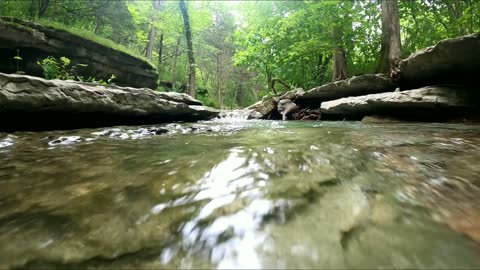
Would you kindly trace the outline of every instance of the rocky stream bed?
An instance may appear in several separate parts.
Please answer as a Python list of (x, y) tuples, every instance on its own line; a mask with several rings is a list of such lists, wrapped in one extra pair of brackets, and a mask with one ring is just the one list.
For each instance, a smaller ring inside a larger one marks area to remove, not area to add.
[(55, 269), (140, 268), (144, 269), (199, 268), (480, 268), (479, 178), (480, 127), (476, 125), (442, 124), (366, 124), (359, 122), (333, 122), (244, 120), (237, 118), (224, 118), (197, 123), (37, 132), (0, 133), (0, 269)]

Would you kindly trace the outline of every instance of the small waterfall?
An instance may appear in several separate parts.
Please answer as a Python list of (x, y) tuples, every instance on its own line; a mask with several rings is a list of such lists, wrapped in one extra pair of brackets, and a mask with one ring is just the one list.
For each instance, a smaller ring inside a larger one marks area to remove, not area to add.
[(241, 110), (225, 110), (221, 111), (218, 117), (219, 118), (214, 119), (214, 121), (219, 122), (226, 122), (230, 123), (235, 122), (244, 122), (248, 120), (251, 113), (249, 110), (243, 109)]

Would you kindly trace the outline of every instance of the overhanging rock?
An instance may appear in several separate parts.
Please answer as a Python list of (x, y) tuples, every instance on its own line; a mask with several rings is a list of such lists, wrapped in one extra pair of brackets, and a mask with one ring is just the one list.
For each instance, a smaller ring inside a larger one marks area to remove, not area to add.
[(13, 59), (18, 49), (23, 60), (20, 63), (20, 69), (30, 75), (42, 76), (42, 69), (36, 62), (49, 56), (60, 57), (64, 56), (72, 60), (72, 65), (79, 64), (85, 64), (89, 66), (79, 71), (81, 75), (93, 77), (107, 81), (113, 73), (116, 77), (115, 83), (122, 86), (157, 88), (158, 75), (154, 67), (144, 60), (66, 31), (10, 17), (0, 17), (0, 51), (2, 56), (0, 60), (0, 72), (9, 73), (16, 73), (16, 63)]
[(424, 86), (450, 83), (459, 84), (477, 84), (480, 68), (480, 32), (457, 38), (442, 40), (435, 45), (418, 51), (399, 63), (399, 69), (397, 74), (402, 90), (415, 88)]

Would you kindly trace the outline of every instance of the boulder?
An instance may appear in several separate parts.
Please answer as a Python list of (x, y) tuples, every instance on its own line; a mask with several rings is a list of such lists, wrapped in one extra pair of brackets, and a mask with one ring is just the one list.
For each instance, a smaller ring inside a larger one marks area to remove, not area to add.
[(433, 46), (426, 48), (415, 53), (399, 63), (399, 67), (397, 75), (402, 89), (410, 89), (430, 85), (452, 83), (461, 83), (472, 82), (477, 79), (478, 74), (480, 70), (480, 33), (473, 34), (457, 38), (443, 40)]
[(336, 100), (324, 102), (321, 105), (320, 110), (322, 114), (322, 119), (328, 118), (328, 116), (337, 116), (341, 118), (354, 119), (360, 119), (364, 116), (369, 115), (390, 116), (401, 119), (416, 120), (440, 120), (469, 111), (475, 106), (469, 102), (469, 93), (461, 89), (456, 89), (444, 86), (434, 86), (400, 92), (393, 92), (367, 95), (363, 96), (343, 98)]
[(103, 45), (99, 43), (64, 30), (49, 27), (15, 18), (0, 17), (0, 51), (2, 55), (0, 62), (0, 72), (11, 73), (16, 72), (16, 61), (12, 59), (17, 53), (17, 48), (23, 60), (19, 62), (21, 70), (31, 75), (42, 76), (42, 68), (36, 63), (49, 56), (60, 57), (64, 56), (70, 59), (72, 65), (79, 64), (87, 64), (88, 66), (78, 70), (79, 75), (101, 79), (107, 81), (113, 73), (116, 77), (114, 82), (119, 85), (124, 86), (157, 88), (158, 74), (153, 66), (146, 61), (113, 47), (118, 46), (109, 40), (103, 40)]
[(260, 101), (259, 101), (248, 107), (244, 110), (248, 113), (248, 119), (272, 119), (270, 118), (276, 111), (278, 99), (277, 97), (265, 97)]
[(279, 100), (286, 99), (295, 100), (299, 97), (303, 96), (305, 92), (303, 89), (304, 88), (297, 88), (287, 92), (281, 96), (280, 96)]
[(299, 108), (292, 100), (288, 99), (281, 99), (278, 103), (277, 108), (278, 114), (279, 112), (282, 116), (282, 120), (287, 120), (289, 114), (299, 110)]
[(166, 100), (166, 93), (160, 93), (150, 89), (137, 89), (133, 88), (104, 86), (87, 83), (79, 83), (74, 81), (48, 80), (32, 76), (7, 74), (0, 73), (0, 116), (2, 123), (0, 130), (8, 131), (17, 130), (42, 130), (108, 126), (117, 125), (150, 124), (162, 122), (207, 120), (216, 117), (219, 112), (210, 108)]
[(396, 84), (392, 82), (388, 76), (381, 74), (365, 74), (367, 75), (355, 76), (347, 80), (343, 80), (330, 83), (314, 88), (306, 92), (297, 98), (298, 101), (304, 103), (315, 103), (319, 104), (320, 102), (337, 99), (342, 97), (359, 96), (369, 94), (394, 91), (396, 87)]

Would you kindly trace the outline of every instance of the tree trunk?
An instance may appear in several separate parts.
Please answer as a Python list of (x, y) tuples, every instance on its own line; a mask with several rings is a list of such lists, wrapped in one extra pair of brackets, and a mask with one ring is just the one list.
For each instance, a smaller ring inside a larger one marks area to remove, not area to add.
[(272, 87), (273, 74), (271, 73), (269, 68), (266, 68), (267, 82), (267, 87), (271, 90), (272, 90), (274, 94), (277, 95), (276, 91), (273, 87), (273, 90)]
[(338, 26), (332, 29), (334, 42), (333, 57), (333, 66), (332, 64), (333, 72), (332, 81), (343, 80), (347, 78), (347, 63), (345, 50), (343, 44), (343, 30)]
[(99, 34), (101, 27), (102, 29), (103, 23), (102, 18), (96, 14), (96, 23), (94, 32), (95, 34)]
[(49, 5), (50, 1), (51, 0), (39, 0), (39, 10), (38, 14), (39, 18), (43, 16), (45, 13)]
[(277, 82), (281, 84), (287, 88), (288, 90), (286, 91), (291, 90), (291, 88), (287, 83), (282, 80), (278, 78), (275, 78), (271, 80), (271, 83), (270, 88), (273, 90), (274, 94), (278, 94), (277, 93), (275, 86), (275, 85)]
[(380, 59), (378, 63), (377, 70), (378, 73), (390, 73), (392, 69), (396, 68), (400, 60), (401, 52), (400, 25), (399, 17), (397, 0), (382, 0), (381, 6), (382, 29)]
[(152, 55), (154, 44), (156, 32), (156, 30), (155, 26), (152, 25), (149, 33), (148, 42), (146, 49), (145, 57), (149, 60), (153, 59), (152, 58)]
[(217, 84), (218, 102), (219, 108), (222, 108), (223, 104), (222, 99), (221, 87), (220, 80), (220, 53), (217, 53), (216, 56), (216, 74)]
[(237, 82), (237, 87), (235, 95), (235, 101), (238, 106), (243, 107), (244, 105), (244, 91), (243, 86), (241, 82), (239, 82), (238, 84)]
[(172, 66), (172, 84), (173, 88), (175, 88), (176, 80), (176, 69), (177, 59), (179, 55), (179, 51), (180, 41), (181, 41), (180, 36), (177, 41), (177, 42), (174, 54)]
[(162, 63), (163, 49), (163, 45), (164, 35), (163, 32), (160, 36), (159, 47), (158, 55), (159, 53), (158, 60), (157, 69), (160, 73)]
[(31, 0), (29, 11), (30, 15), (29, 13), (30, 17), (30, 20), (34, 20), (35, 19), (36, 7), (35, 2), (36, 4), (35, 0)]
[(193, 51), (192, 36), (189, 17), (187, 9), (185, 2), (185, 0), (180, 0), (179, 4), (183, 19), (184, 23), (187, 45), (189, 64), (189, 84), (188, 86), (190, 95), (195, 98), (195, 63)]
[[(149, 33), (147, 46), (145, 52), (145, 57), (149, 60), (151, 60), (154, 46), (156, 33), (157, 31), (156, 27), (152, 24)], [(163, 0), (154, 0), (153, 2), (152, 0), (153, 7), (158, 11), (160, 11)], [(152, 18), (153, 23), (154, 22), (156, 21), (158, 17), (155, 14)]]
[(330, 55), (324, 57), (322, 53), (319, 57), (319, 64), (317, 74), (317, 78), (319, 85), (323, 84), (324, 82), (327, 69), (328, 66), (331, 60), (332, 56)]
[(347, 63), (344, 49), (339, 47), (337, 47), (334, 52), (333, 55), (333, 81), (343, 80), (347, 78)]
[(159, 11), (161, 10), (161, 7), (164, 1), (165, 0), (154, 0), (153, 3), (154, 8)]

